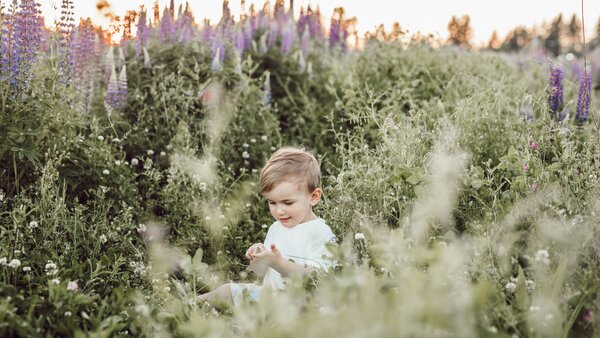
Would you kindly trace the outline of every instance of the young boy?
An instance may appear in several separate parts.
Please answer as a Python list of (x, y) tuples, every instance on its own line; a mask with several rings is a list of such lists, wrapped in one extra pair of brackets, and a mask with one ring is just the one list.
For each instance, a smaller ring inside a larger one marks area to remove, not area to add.
[(285, 147), (275, 152), (267, 162), (260, 174), (260, 182), (261, 192), (268, 202), (270, 212), (276, 221), (270, 226), (264, 242), (254, 244), (247, 249), (246, 256), (250, 262), (250, 267), (259, 277), (263, 277), (262, 286), (251, 283), (233, 283), (225, 284), (210, 292), (199, 296), (199, 300), (220, 300), (238, 306), (241, 302), (245, 290), (250, 300), (257, 301), (263, 289), (267, 288), (276, 290), (284, 288), (283, 278), (295, 275), (303, 275), (318, 269), (326, 269), (334, 265), (325, 243), (335, 243), (335, 236), (323, 219), (317, 217), (312, 209), (321, 200), (320, 175), (319, 164), (315, 157), (307, 151), (295, 148)]

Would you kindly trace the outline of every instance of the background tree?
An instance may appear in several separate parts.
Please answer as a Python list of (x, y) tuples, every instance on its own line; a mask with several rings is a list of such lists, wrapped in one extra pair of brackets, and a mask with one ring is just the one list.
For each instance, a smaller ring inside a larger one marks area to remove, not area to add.
[(510, 31), (502, 44), (500, 48), (502, 51), (511, 52), (517, 52), (524, 48), (533, 38), (533, 33), (528, 30), (525, 26), (519, 26)]
[(459, 20), (456, 16), (452, 16), (448, 26), (449, 37), (446, 44), (460, 46), (462, 47), (471, 48), (471, 45), (470, 41), (473, 35), (473, 31), (470, 25), (470, 17), (467, 15), (463, 15)]
[(496, 30), (494, 30), (486, 46), (487, 49), (498, 50), (501, 46), (501, 42), (499, 39), (499, 38), (498, 34)]
[(553, 21), (550, 28), (548, 30), (546, 35), (544, 39), (544, 46), (546, 50), (556, 57), (562, 52), (560, 40), (561, 38), (563, 26), (562, 18), (562, 14), (559, 14)]

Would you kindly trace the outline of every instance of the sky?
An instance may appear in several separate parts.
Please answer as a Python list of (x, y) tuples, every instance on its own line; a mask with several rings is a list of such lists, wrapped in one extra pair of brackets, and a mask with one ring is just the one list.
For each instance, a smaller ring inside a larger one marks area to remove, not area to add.
[[(383, 22), (387, 31), (391, 30), (392, 24), (396, 21), (411, 34), (418, 31), (424, 34), (431, 33), (442, 38), (447, 38), (447, 25), (452, 15), (461, 16), (466, 14), (470, 16), (473, 30), (473, 42), (478, 43), (487, 42), (495, 29), (502, 38), (514, 27), (521, 25), (529, 27), (551, 21), (557, 14), (562, 13), (568, 20), (575, 12), (581, 18), (581, 1), (573, 0), (504, 0), (500, 1), (484, 0), (418, 0), (414, 1), (396, 0), (294, 0), (295, 13), (299, 13), (299, 6), (319, 5), (325, 23), (329, 23), (334, 7), (344, 7), (348, 17), (356, 16), (358, 20), (357, 27), (360, 37), (367, 31), (373, 30)], [(222, 15), (222, 0), (189, 0), (194, 16), (199, 23), (202, 18), (208, 18), (215, 24)], [(98, 0), (74, 0), (75, 17), (91, 18), (95, 23), (107, 27), (109, 22), (98, 13), (95, 5)], [(586, 35), (591, 38), (600, 18), (600, 0), (584, 0), (585, 22)], [(152, 8), (154, 0), (108, 0), (114, 13), (121, 16), (129, 9), (138, 9), (143, 4), (148, 9)], [(53, 25), (54, 20), (60, 16), (60, 8), (61, 0), (38, 0), (42, 5), (42, 12), (49, 26)], [(240, 1), (230, 0), (230, 7), (233, 15), (239, 18), (240, 8)], [(261, 8), (264, 1), (256, 1), (246, 0), (246, 9), (254, 2), (256, 8)], [(161, 9), (168, 4), (170, 0), (160, 0)], [(175, 4), (185, 3), (185, 0), (176, 0)], [(287, 7), (290, 0), (286, 0)]]

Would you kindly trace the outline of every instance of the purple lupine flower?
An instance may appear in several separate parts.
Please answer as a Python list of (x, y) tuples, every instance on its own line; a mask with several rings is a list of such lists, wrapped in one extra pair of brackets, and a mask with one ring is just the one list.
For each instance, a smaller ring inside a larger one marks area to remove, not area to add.
[(178, 42), (188, 45), (191, 41), (194, 33), (194, 29), (193, 25), (194, 21), (193, 15), (189, 7), (189, 4), (186, 4), (186, 7), (182, 14), (179, 17), (177, 21)]
[(216, 72), (220, 71), (222, 67), (221, 59), (221, 48), (217, 47), (217, 48), (214, 54), (211, 65), (211, 71)]
[(244, 23), (243, 29), (244, 41), (244, 45), (246, 49), (251, 48), (254, 34), (254, 30), (251, 23), (251, 21), (252, 20), (246, 19)]
[(225, 47), (222, 35), (214, 35), (212, 39), (212, 46), (211, 44), (212, 52), (212, 56), (213, 60), (217, 59), (220, 66), (223, 62), (225, 58)]
[(332, 19), (330, 28), (329, 41), (330, 47), (333, 47), (339, 43), (340, 41), (341, 30), (340, 23), (337, 19)]
[(302, 52), (305, 59), (308, 57), (310, 46), (310, 34), (308, 30), (304, 30), (304, 31), (301, 37), (300, 44), (300, 49)]
[(212, 28), (208, 19), (204, 19), (204, 22), (203, 27), (201, 31), (200, 38), (201, 41), (207, 43), (211, 42), (214, 34)]
[(550, 75), (548, 90), (548, 103), (550, 114), (553, 119), (557, 120), (561, 107), (563, 103), (563, 87), (562, 80), (564, 76), (564, 72), (560, 67), (556, 65), (552, 65)]
[(309, 31), (312, 38), (323, 38), (323, 30), (322, 21), (319, 8), (317, 5), (317, 11), (313, 11), (309, 5), (308, 9), (309, 23)]
[(281, 54), (286, 55), (290, 52), (295, 41), (297, 36), (296, 35), (296, 29), (292, 22), (287, 24), (284, 24), (284, 26), (281, 33), (281, 44), (280, 48)]
[(591, 72), (585, 71), (580, 81), (580, 85), (578, 95), (578, 100), (576, 114), (576, 119), (578, 124), (581, 125), (587, 121), (589, 114), (591, 94), (592, 78)]
[(120, 72), (118, 78), (117, 76), (115, 67), (113, 65), (105, 96), (105, 103), (108, 108), (116, 110), (120, 110), (124, 107), (127, 95), (127, 85), (126, 66), (123, 66)]
[(60, 60), (58, 65), (59, 69), (59, 73), (61, 77), (60, 82), (66, 85), (72, 80), (73, 70), (73, 61), (71, 47), (73, 32), (75, 25), (73, 0), (62, 0), (61, 9), (61, 14), (60, 19), (57, 25), (59, 32), (59, 56)]
[(110, 77), (113, 70), (115, 66), (114, 49), (113, 45), (110, 45), (104, 59), (104, 80), (106, 84), (110, 81)]
[(139, 20), (137, 26), (137, 42), (135, 46), (136, 48), (136, 54), (139, 55), (142, 53), (143, 49), (147, 47), (148, 43), (148, 40), (150, 29), (147, 22), (147, 14), (145, 10), (141, 12)]
[(18, 70), (18, 66), (15, 64), (13, 55), (14, 43), (14, 27), (13, 23), (17, 10), (17, 3), (12, 3), (10, 10), (10, 12), (3, 15), (2, 30), (0, 37), (1, 62), (0, 65), (0, 80), (4, 80), (8, 79), (12, 81), (16, 80), (14, 75)]
[(279, 26), (277, 22), (275, 21), (271, 21), (269, 26), (267, 42), (267, 45), (269, 49), (274, 47), (275, 43), (276, 43), (279, 31)]
[(160, 22), (159, 27), (159, 38), (161, 43), (170, 42), (172, 38), (175, 33), (175, 25), (173, 21), (173, 18), (169, 9), (165, 8), (163, 12), (163, 16)]
[(31, 69), (37, 60), (38, 55), (43, 39), (43, 20), (41, 16), (41, 12), (38, 8), (40, 5), (33, 0), (22, 0), (17, 11), (12, 19), (13, 29), (13, 37), (11, 55), (11, 84), (18, 86), (27, 87), (31, 78)]
[(72, 45), (73, 79), (76, 86), (81, 86), (88, 82), (93, 81), (92, 74), (93, 69), (97, 63), (98, 55), (97, 57), (96, 36), (91, 19), (81, 20), (79, 25), (72, 40)]
[(235, 30), (233, 43), (234, 47), (239, 53), (243, 53), (246, 47), (244, 33), (243, 28), (239, 25), (238, 25)]

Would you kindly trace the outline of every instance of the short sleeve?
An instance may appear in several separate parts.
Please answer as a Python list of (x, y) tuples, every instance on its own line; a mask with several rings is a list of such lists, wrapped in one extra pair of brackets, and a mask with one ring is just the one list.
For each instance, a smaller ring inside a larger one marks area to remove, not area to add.
[(327, 247), (328, 244), (336, 244), (336, 237), (328, 226), (324, 223), (312, 231), (309, 236), (309, 243), (307, 243), (306, 261), (306, 265), (327, 269), (331, 268), (336, 265), (331, 253)]

